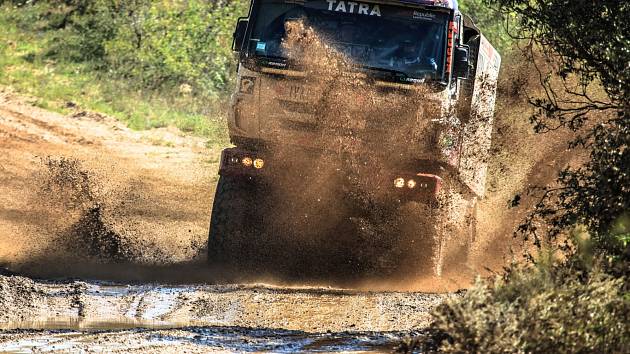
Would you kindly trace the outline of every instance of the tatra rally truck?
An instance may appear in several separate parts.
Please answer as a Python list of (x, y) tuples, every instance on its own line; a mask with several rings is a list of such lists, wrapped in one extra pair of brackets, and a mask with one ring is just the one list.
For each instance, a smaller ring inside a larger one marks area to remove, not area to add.
[[(237, 80), (227, 124), (232, 147), (222, 151), (218, 183), (212, 209), (208, 247), (209, 264), (243, 274), (328, 275), (341, 271), (440, 276), (452, 265), (467, 265), (476, 235), (477, 201), (484, 197), (498, 74), (502, 58), (467, 15), (460, 12), (456, 0), (252, 0), (248, 15), (237, 22), (232, 45), (238, 56)], [(295, 41), (306, 58), (301, 58), (288, 48), (292, 27), (316, 34), (321, 41)], [(347, 58), (348, 66), (331, 59), (329, 72), (325, 71), (327, 58)]]

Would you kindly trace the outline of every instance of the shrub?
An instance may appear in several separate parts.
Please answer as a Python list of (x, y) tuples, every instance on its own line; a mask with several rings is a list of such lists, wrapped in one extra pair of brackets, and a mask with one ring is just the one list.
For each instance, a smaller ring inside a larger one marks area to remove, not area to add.
[(61, 0), (19, 1), (0, 1), (3, 6), (16, 6), (21, 10), (13, 12), (14, 22), (24, 30), (33, 32), (44, 31), (53, 34), (46, 55), (52, 59), (86, 63), (103, 73), (127, 79), (131, 87), (144, 90), (173, 92), (182, 85), (190, 85), (192, 95), (215, 98), (223, 96), (228, 92), (234, 79), (236, 65), (231, 49), (232, 33), (238, 17), (246, 14), (249, 0), (224, 0), (213, 2), (198, 0), (139, 0), (119, 1), (97, 0)]
[(479, 281), (460, 299), (448, 301), (436, 309), (432, 329), (433, 333), (441, 333), (444, 339), (439, 344), (439, 351), (457, 353), (465, 352), (481, 353), (623, 353), (630, 344), (630, 328), (627, 323), (630, 313), (630, 302), (627, 294), (622, 294), (622, 280), (610, 278), (598, 270), (589, 274), (569, 267), (562, 266), (549, 269), (539, 267), (533, 271), (514, 271), (503, 280), (492, 283)]
[[(520, 29), (514, 33), (529, 43), (528, 50), (541, 49), (551, 71), (545, 72), (537, 66), (545, 96), (531, 100), (536, 112), (530, 119), (536, 131), (541, 133), (564, 128), (576, 133), (570, 148), (581, 147), (590, 151), (590, 159), (582, 167), (565, 169), (559, 176), (556, 185), (542, 188), (543, 194), (535, 209), (520, 228), (522, 234), (540, 244), (543, 240), (552, 243), (567, 230), (578, 224), (585, 225), (593, 236), (598, 252), (619, 260), (630, 251), (628, 243), (623, 241), (629, 226), (620, 232), (614, 232), (615, 225), (627, 218), (630, 204), (630, 151), (627, 147), (630, 140), (630, 72), (627, 68), (630, 58), (627, 19), (630, 14), (630, 3), (616, 0), (589, 1), (585, 0), (490, 0), (504, 12), (513, 16)], [(546, 231), (540, 225), (549, 226)]]
[(226, 91), (232, 82), (236, 66), (231, 50), (232, 34), (237, 17), (246, 11), (246, 2), (240, 1), (211, 3), (200, 0), (192, 0), (185, 3), (171, 2), (157, 2), (153, 4), (135, 20), (120, 27), (115, 37), (105, 42), (106, 60), (111, 68), (122, 75), (141, 82), (142, 86), (153, 88), (163, 86), (178, 87), (183, 84), (191, 85), (193, 94), (210, 95)]

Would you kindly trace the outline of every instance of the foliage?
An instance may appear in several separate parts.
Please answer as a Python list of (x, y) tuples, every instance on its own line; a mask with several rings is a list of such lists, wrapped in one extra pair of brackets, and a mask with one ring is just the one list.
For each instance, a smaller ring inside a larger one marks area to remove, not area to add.
[[(235, 65), (230, 48), (233, 27), (237, 17), (247, 11), (248, 0), (233, 0), (210, 2), (199, 0), (132, 0), (128, 1), (108, 0), (0, 0), (0, 24), (3, 28), (0, 50), (0, 83), (8, 84), (18, 90), (38, 97), (38, 104), (46, 108), (66, 112), (75, 104), (111, 115), (127, 122), (132, 128), (141, 129), (174, 125), (182, 130), (211, 138), (210, 146), (224, 146), (227, 142), (227, 133), (221, 120), (225, 115), (225, 103), (235, 75)], [(8, 42), (13, 48), (5, 48)]]
[[(0, 33), (0, 85), (6, 85), (21, 93), (33, 96), (33, 103), (44, 108), (67, 114), (74, 114), (81, 110), (92, 110), (115, 117), (126, 123), (133, 129), (142, 129), (175, 126), (184, 131), (210, 139), (208, 145), (218, 149), (229, 144), (224, 119), (225, 114), (223, 102), (204, 99), (182, 92), (177, 88), (173, 90), (138, 90), (129, 87), (128, 81), (95, 69), (92, 62), (76, 62), (48, 56), (51, 45), (56, 39), (56, 31), (42, 30), (44, 31), (25, 30), (23, 26), (48, 25), (47, 21), (36, 20), (42, 17), (41, 9), (34, 7), (15, 8), (11, 6), (0, 6), (0, 25), (3, 29)], [(23, 23), (29, 20), (34, 20), (31, 24)]]
[(555, 267), (540, 266), (533, 270), (515, 271), (507, 275), (505, 279), (492, 284), (480, 281), (460, 299), (448, 301), (436, 309), (431, 331), (442, 334), (443, 339), (439, 345), (440, 351), (458, 353), (464, 352), (475, 353), (623, 353), (630, 343), (630, 327), (626, 324), (630, 314), (630, 300), (622, 292), (621, 280), (611, 278), (599, 271), (587, 272), (567, 266)]
[(509, 35), (505, 27), (506, 23), (495, 5), (490, 4), (488, 0), (461, 0), (459, 3), (460, 10), (465, 14), (470, 16), (496, 49), (503, 53), (508, 52), (511, 48), (513, 44), (513, 39)]
[[(629, 78), (630, 48), (629, 29), (627, 19), (630, 14), (630, 3), (616, 0), (593, 1), (579, 0), (492, 0), (504, 13), (515, 14), (519, 27), (515, 35), (527, 44), (526, 49), (532, 54), (536, 48), (542, 49), (547, 66), (552, 68), (547, 72), (538, 67), (545, 96), (530, 100), (537, 111), (531, 118), (537, 132), (566, 128), (578, 133), (570, 148), (586, 148), (590, 150), (590, 160), (580, 168), (566, 169), (559, 176), (557, 186), (544, 188), (542, 200), (520, 229), (527, 237), (532, 236), (539, 245), (543, 236), (552, 241), (565, 230), (577, 224), (585, 224), (596, 241), (599, 251), (618, 258), (628, 246), (623, 244), (623, 238), (611, 230), (630, 210), (630, 108)], [(550, 228), (541, 234), (539, 224), (547, 224)], [(535, 55), (530, 58), (535, 62)]]
[(177, 85), (187, 84), (193, 86), (193, 92), (214, 93), (224, 92), (232, 83), (236, 66), (231, 52), (232, 32), (237, 17), (246, 11), (245, 2), (239, 1), (228, 3), (210, 3), (200, 0), (190, 0), (184, 5), (173, 3), (153, 3), (137, 22), (140, 24), (121, 26), (115, 38), (105, 42), (107, 60), (111, 67), (122, 74), (141, 81), (144, 87), (156, 87), (164, 84)]
[(212, 2), (200, 0), (163, 0), (159, 1), (143, 0), (118, 1), (108, 0), (55, 0), (19, 1), (11, 2), (36, 20), (28, 19), (22, 14), (16, 17), (16, 22), (27, 28), (52, 32), (54, 36), (47, 54), (49, 58), (87, 63), (99, 70), (127, 79), (130, 84), (137, 88), (154, 90), (175, 88), (186, 85), (194, 95), (212, 98), (222, 97), (230, 90), (235, 74), (235, 62), (231, 51), (232, 31), (237, 18), (247, 12), (248, 0), (232, 0)]

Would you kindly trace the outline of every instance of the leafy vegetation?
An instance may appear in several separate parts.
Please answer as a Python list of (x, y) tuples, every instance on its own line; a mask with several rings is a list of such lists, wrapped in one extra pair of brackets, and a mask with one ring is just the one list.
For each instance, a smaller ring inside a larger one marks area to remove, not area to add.
[(433, 329), (448, 333), (440, 348), (442, 352), (495, 353), (503, 352), (522, 353), (623, 353), (630, 341), (630, 329), (627, 325), (627, 319), (630, 315), (630, 301), (623, 298), (622, 280), (612, 278), (599, 271), (585, 272), (565, 266), (539, 267), (523, 272), (514, 272), (493, 284), (479, 283), (467, 292), (461, 300), (447, 302), (439, 307), (434, 315)]
[(227, 145), (227, 136), (223, 119), (225, 115), (225, 101), (233, 83), (235, 65), (230, 48), (233, 27), (237, 17), (246, 12), (248, 1), (211, 2), (201, 1), (147, 1), (66, 0), (14, 1), (0, 0), (0, 23), (2, 27), (0, 53), (0, 83), (10, 85), (17, 90), (37, 96), (39, 105), (60, 111), (68, 111), (67, 107), (75, 104), (111, 115), (127, 122), (132, 128), (141, 129), (174, 125), (185, 131), (210, 138), (210, 145)]
[(512, 38), (506, 30), (506, 22), (498, 9), (497, 5), (490, 4), (488, 0), (461, 0), (459, 3), (460, 10), (465, 14), (469, 15), (487, 38), (502, 54), (508, 54), (512, 48), (514, 42)]
[[(565, 128), (575, 132), (576, 137), (571, 146), (590, 149), (590, 160), (581, 168), (564, 170), (560, 175), (556, 186), (545, 188), (543, 196), (535, 211), (520, 229), (527, 236), (532, 236), (538, 244), (542, 236), (553, 243), (557, 236), (575, 225), (585, 225), (596, 242), (595, 246), (602, 255), (618, 260), (628, 253), (624, 238), (630, 230), (628, 223), (630, 208), (630, 151), (628, 147), (630, 140), (630, 71), (628, 65), (630, 58), (627, 18), (630, 14), (630, 4), (613, 0), (596, 2), (552, 0), (518, 1), (496, 0), (503, 10), (518, 14), (522, 28), (520, 36), (541, 48), (551, 66), (551, 72), (540, 71), (545, 97), (531, 100), (537, 111), (531, 119), (537, 131), (542, 132)], [(548, 231), (541, 235), (538, 228), (539, 223), (549, 225)], [(554, 78), (561, 83), (561, 87), (554, 83)]]
[(180, 1), (174, 0), (151, 1), (147, 0), (120, 1), (98, 0), (53, 0), (25, 1), (17, 0), (10, 6), (6, 0), (4, 6), (6, 10), (13, 9), (11, 19), (23, 30), (51, 32), (46, 56), (75, 62), (90, 63), (91, 67), (128, 79), (134, 87), (143, 89), (176, 88), (182, 85), (189, 85), (193, 94), (206, 97), (220, 96), (228, 90), (234, 76), (235, 63), (231, 51), (232, 31), (237, 18), (247, 12), (248, 2), (242, 0), (210, 2), (199, 0)]

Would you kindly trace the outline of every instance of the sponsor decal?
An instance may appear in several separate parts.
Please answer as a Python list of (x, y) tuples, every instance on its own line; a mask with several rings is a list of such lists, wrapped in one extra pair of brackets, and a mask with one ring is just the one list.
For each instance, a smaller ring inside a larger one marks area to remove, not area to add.
[(423, 19), (432, 20), (436, 18), (436, 14), (435, 13), (416, 11), (415, 9), (413, 12), (413, 18), (416, 19)]
[(349, 1), (325, 0), (328, 4), (328, 10), (331, 11), (371, 16), (381, 16), (381, 11), (379, 5), (375, 4), (368, 4), (359, 2)]

